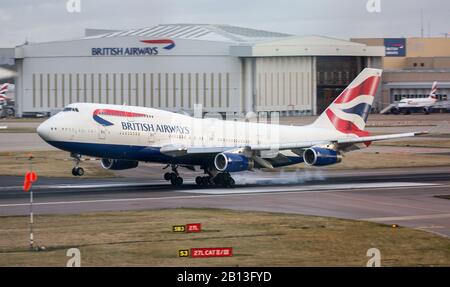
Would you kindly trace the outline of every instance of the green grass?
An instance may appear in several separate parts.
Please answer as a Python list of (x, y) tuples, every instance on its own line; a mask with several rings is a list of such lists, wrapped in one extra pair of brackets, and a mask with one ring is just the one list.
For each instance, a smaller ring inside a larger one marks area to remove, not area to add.
[[(0, 175), (23, 176), (31, 167), (39, 176), (48, 177), (73, 177), (71, 171), (74, 165), (74, 161), (69, 156), (68, 152), (58, 151), (29, 151), (25, 152), (0, 152)], [(80, 164), (85, 170), (85, 174), (82, 178), (98, 178), (117, 177), (112, 171), (103, 169), (101, 166), (99, 161), (87, 161)], [(28, 160), (31, 155), (33, 160)]]
[(36, 133), (36, 128), (30, 127), (18, 128), (20, 127), (9, 128), (9, 127), (6, 129), (0, 129), (0, 133)]
[[(44, 215), (35, 217), (35, 234), (36, 242), (47, 247), (47, 251), (33, 252), (28, 250), (28, 218), (23, 216), (0, 217), (0, 266), (65, 266), (68, 259), (66, 252), (68, 248), (75, 247), (81, 249), (81, 266), (365, 266), (368, 259), (365, 254), (369, 248), (378, 248), (381, 252), (381, 266), (450, 266), (450, 239), (422, 231), (405, 228), (395, 228), (375, 223), (309, 216), (258, 212), (250, 212), (213, 209), (188, 209), (187, 208), (141, 211), (107, 212), (72, 215)], [(188, 249), (194, 247), (233, 247), (234, 256), (225, 258), (177, 258), (178, 249)], [(179, 234), (171, 231), (173, 225), (191, 223), (202, 222), (202, 233)]]

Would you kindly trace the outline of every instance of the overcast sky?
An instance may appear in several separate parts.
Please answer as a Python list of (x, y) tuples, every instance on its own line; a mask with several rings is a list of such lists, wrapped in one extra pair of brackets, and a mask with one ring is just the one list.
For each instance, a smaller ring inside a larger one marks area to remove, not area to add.
[(441, 33), (450, 32), (450, 0), (381, 0), (381, 12), (369, 13), (366, 7), (367, 2), (376, 0), (224, 0), (217, 1), (209, 0), (81, 0), (81, 13), (69, 13), (66, 9), (67, 0), (0, 0), (0, 47), (9, 47), (21, 44), (26, 40), (30, 42), (40, 42), (75, 38), (83, 36), (85, 28), (120, 29), (149, 27), (162, 23), (210, 23), (235, 25), (301, 35), (314, 34), (343, 38), (358, 37), (388, 37), (421, 36), (421, 9), (424, 16), (424, 36), (442, 36)]

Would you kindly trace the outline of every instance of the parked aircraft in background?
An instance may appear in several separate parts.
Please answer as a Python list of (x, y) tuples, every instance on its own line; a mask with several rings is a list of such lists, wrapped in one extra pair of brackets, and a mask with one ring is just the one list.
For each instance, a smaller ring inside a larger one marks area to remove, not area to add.
[(8, 83), (4, 83), (0, 85), (0, 94), (5, 94), (10, 93), (15, 91), (15, 85), (13, 84)]
[(412, 112), (424, 112), (425, 114), (429, 114), (431, 108), (436, 104), (437, 100), (436, 94), (437, 88), (437, 82), (433, 82), (432, 88), (428, 97), (426, 98), (404, 98), (395, 104), (395, 105), (391, 110), (392, 113), (398, 113), (409, 114)]

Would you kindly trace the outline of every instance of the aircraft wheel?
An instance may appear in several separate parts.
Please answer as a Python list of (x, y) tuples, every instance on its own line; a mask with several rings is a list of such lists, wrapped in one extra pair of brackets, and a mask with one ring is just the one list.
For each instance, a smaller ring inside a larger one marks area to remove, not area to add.
[(183, 179), (180, 177), (172, 177), (170, 180), (172, 185), (177, 186), (181, 186), (183, 182)]
[(228, 177), (224, 180), (223, 185), (226, 187), (234, 187), (235, 183), (234, 179), (230, 176), (228, 174)]
[(84, 174), (84, 169), (81, 167), (74, 167), (72, 170), (72, 174), (75, 176), (83, 176)]
[(197, 185), (201, 185), (202, 183), (202, 177), (201, 176), (197, 176), (195, 179), (195, 181)]
[(224, 180), (224, 174), (222, 173), (217, 174), (213, 179), (213, 182), (218, 185), (221, 184), (223, 184)]
[(206, 176), (202, 177), (202, 185), (206, 186), (210, 184), (211, 182), (211, 178), (209, 176)]
[(172, 176), (170, 172), (166, 172), (164, 175), (164, 179), (167, 181), (171, 180)]
[(175, 186), (179, 186), (182, 185), (183, 181), (184, 180), (180, 177), (172, 177), (170, 180), (171, 184)]
[(8, 108), (7, 107), (6, 112), (7, 117), (11, 118), (15, 116), (15, 110), (12, 108)]
[(178, 176), (176, 173), (172, 172), (171, 175), (171, 179), (176, 180), (176, 179)]

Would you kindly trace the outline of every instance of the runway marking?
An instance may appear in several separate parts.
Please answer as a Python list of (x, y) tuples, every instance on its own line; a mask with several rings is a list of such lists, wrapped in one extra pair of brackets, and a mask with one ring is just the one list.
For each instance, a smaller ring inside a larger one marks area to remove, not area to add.
[(368, 218), (362, 219), (360, 220), (371, 221), (407, 221), (425, 219), (450, 218), (450, 214), (431, 214), (429, 215), (420, 215), (406, 216), (392, 217), (388, 217)]
[(428, 226), (419, 226), (416, 228), (425, 230), (428, 229), (444, 229), (445, 227), (446, 226), (436, 225), (432, 225)]
[(446, 212), (447, 210), (444, 211), (440, 210), (436, 210), (434, 207), (433, 209), (414, 206), (409, 204), (401, 204), (389, 202), (391, 198), (385, 198), (386, 202), (381, 201), (377, 200), (363, 198), (359, 197), (356, 195), (350, 194), (335, 193), (329, 195), (335, 197), (342, 199), (346, 199), (354, 201), (360, 201), (368, 203), (374, 206), (377, 205), (383, 205), (391, 207), (397, 207), (413, 209), (429, 212)]
[[(99, 183), (77, 184), (67, 184), (45, 185), (37, 185), (33, 186), (33, 190), (40, 189), (79, 189), (100, 188), (123, 187), (135, 187), (146, 186), (150, 185), (148, 182), (146, 183)], [(0, 187), (0, 190), (13, 190), (22, 189), (22, 186), (9, 186), (5, 187)], [(168, 183), (164, 180), (153, 180), (150, 184), (155, 184)]]
[(310, 191), (333, 190), (338, 190), (343, 189), (350, 190), (368, 188), (380, 188), (403, 187), (432, 186), (439, 184), (430, 183), (423, 183), (401, 182), (389, 182), (387, 183), (368, 183), (346, 184), (331, 184), (299, 186), (280, 187), (263, 189), (260, 187), (240, 189), (236, 188), (234, 189), (226, 188), (216, 189), (218, 188), (210, 189), (180, 190), (180, 192), (203, 194), (229, 194), (252, 193), (282, 192), (295, 191)]
[[(291, 191), (290, 194), (295, 194), (324, 193), (332, 192), (346, 189), (332, 189), (310, 190), (299, 190), (299, 187), (292, 187), (288, 189), (286, 188), (282, 190), (280, 188), (276, 189), (268, 189), (263, 192), (257, 193), (258, 192), (249, 193), (245, 192), (237, 193), (209, 194), (199, 195), (171, 196), (161, 197), (147, 197), (131, 198), (109, 199), (83, 200), (65, 201), (41, 202), (37, 201), (33, 204), (36, 206), (55, 205), (82, 204), (100, 203), (123, 202), (140, 202), (145, 201), (166, 200), (177, 199), (175, 200), (186, 199), (195, 199), (219, 197), (238, 196), (254, 196), (267, 194), (267, 192), (271, 192), (270, 195), (285, 195), (287, 191)], [(430, 188), (442, 186), (438, 184), (431, 184), (419, 183), (412, 185), (410, 183), (405, 187), (416, 188), (421, 188), (424, 186), (429, 186)], [(1, 204), (0, 207), (14, 207), (29, 206), (29, 203), (13, 203), (9, 204)], [(371, 191), (372, 189), (365, 184), (365, 187), (357, 190), (366, 190)], [(402, 186), (393, 187), (389, 185), (393, 189), (401, 189), (406, 186)], [(333, 186), (344, 186), (342, 185), (330, 185)]]

